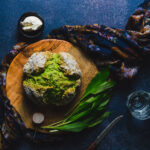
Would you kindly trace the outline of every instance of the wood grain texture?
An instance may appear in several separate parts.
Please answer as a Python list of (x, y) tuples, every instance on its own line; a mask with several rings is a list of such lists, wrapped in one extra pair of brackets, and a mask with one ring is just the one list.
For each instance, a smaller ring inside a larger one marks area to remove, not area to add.
[[(66, 113), (75, 105), (75, 103), (79, 101), (83, 94), (89, 82), (95, 75), (98, 71), (96, 67), (89, 58), (88, 58), (77, 48), (68, 42), (60, 40), (50, 39), (46, 39), (32, 44), (24, 48), (24, 50), (19, 53), (14, 59), (11, 64), (7, 74), (6, 83), (6, 91), (7, 95), (10, 100), (10, 102), (19, 113), (27, 128), (31, 128), (34, 129), (34, 127), (32, 123), (32, 117), (33, 113), (38, 112), (42, 112), (45, 116), (45, 120), (43, 124), (43, 125), (47, 125), (51, 123), (53, 123), (60, 120), (64, 118)], [(35, 52), (39, 52), (40, 51), (50, 51), (56, 53), (64, 51), (69, 53), (72, 54), (78, 63), (80, 68), (81, 68), (82, 74), (82, 83), (80, 88), (78, 91), (76, 98), (69, 104), (67, 106), (59, 107), (54, 106), (50, 105), (46, 107), (37, 106), (30, 101), (25, 95), (24, 90), (22, 85), (23, 79), (23, 67), (24, 65), (27, 61), (30, 56)]]

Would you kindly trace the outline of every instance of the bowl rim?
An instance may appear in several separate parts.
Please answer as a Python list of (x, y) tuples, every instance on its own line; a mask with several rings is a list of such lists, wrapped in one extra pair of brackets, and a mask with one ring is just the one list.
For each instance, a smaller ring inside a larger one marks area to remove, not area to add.
[[(42, 17), (38, 14), (35, 12), (29, 11), (31, 12), (26, 12), (22, 14), (18, 21), (18, 26), (17, 24), (18, 28), (18, 32), (23, 36), (30, 39), (39, 37), (43, 32), (44, 28), (44, 21)], [(43, 24), (42, 24), (41, 28), (36, 31), (29, 31), (27, 32), (22, 29), (20, 22), (23, 21), (26, 17), (30, 17), (28, 16), (34, 16), (38, 18), (42, 21)]]

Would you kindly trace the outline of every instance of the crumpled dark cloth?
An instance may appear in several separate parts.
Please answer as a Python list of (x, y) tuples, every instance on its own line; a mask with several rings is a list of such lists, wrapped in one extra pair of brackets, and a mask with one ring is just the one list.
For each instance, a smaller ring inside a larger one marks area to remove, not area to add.
[(107, 26), (94, 24), (95, 25), (78, 25), (72, 26), (66, 25), (57, 29), (52, 30), (49, 34), (47, 38), (53, 38), (66, 40), (72, 43), (77, 46), (86, 53), (89, 53), (89, 56), (91, 56), (98, 67), (101, 67), (106, 65), (110, 65), (111, 69), (115, 72), (115, 75), (119, 75), (122, 78), (132, 78), (138, 71), (142, 63), (144, 56), (150, 53), (150, 1), (146, 1), (140, 5), (129, 19), (126, 25), (126, 28), (124, 29), (111, 28)]
[[(51, 38), (63, 39), (69, 41), (82, 49), (85, 52), (91, 56), (98, 67), (110, 65), (111, 69), (121, 77), (124, 78), (132, 78), (136, 74), (144, 56), (150, 53), (150, 0), (143, 3), (139, 6), (131, 17), (130, 17), (124, 30), (120, 29), (112, 28), (106, 26), (100, 25), (90, 25), (80, 26), (82, 25), (75, 26), (71, 26), (67, 25), (55, 30), (51, 31), (48, 37)], [(35, 131), (27, 129), (25, 125), (20, 116), (13, 106), (9, 103), (9, 99), (5, 96), (6, 75), (9, 67), (13, 59), (26, 45), (25, 43), (21, 43), (18, 45), (14, 46), (8, 55), (4, 58), (2, 63), (0, 67), (0, 150), (7, 149), (8, 145), (15, 143), (19, 139), (23, 137), (31, 140), (35, 142), (53, 141), (58, 137), (47, 135), (49, 134), (38, 133), (37, 132), (35, 136)]]

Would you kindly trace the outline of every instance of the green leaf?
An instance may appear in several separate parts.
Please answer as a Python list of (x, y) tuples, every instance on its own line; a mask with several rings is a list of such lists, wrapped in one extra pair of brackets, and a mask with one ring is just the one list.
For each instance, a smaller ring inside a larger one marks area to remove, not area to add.
[(105, 112), (104, 114), (100, 115), (101, 116), (97, 118), (91, 122), (88, 126), (89, 127), (93, 127), (99, 124), (105, 119), (110, 116), (111, 113), (109, 112)]
[(76, 121), (82, 118), (83, 117), (87, 116), (86, 115), (90, 114), (91, 110), (90, 108), (88, 109), (87, 110), (72, 116), (67, 119), (67, 121), (72, 122)]
[(90, 112), (92, 109), (92, 107), (91, 107), (93, 104), (93, 102), (99, 101), (100, 97), (101, 99), (101, 95), (98, 95), (90, 97), (85, 101), (87, 102), (81, 102), (79, 105), (70, 116), (66, 117), (68, 118), (67, 121), (69, 119), (70, 121), (70, 118), (74, 116), (78, 117), (79, 114), (79, 117), (83, 114), (85, 113), (86, 115), (86, 112)]
[(92, 96), (86, 100), (85, 101), (84, 103), (92, 103), (98, 100), (104, 96), (101, 94), (98, 95), (96, 95)]
[(95, 77), (91, 80), (87, 87), (85, 92), (82, 98), (82, 99), (86, 97), (87, 96), (92, 93), (91, 90), (93, 91), (93, 87), (95, 90), (99, 88), (99, 84), (100, 85), (108, 79), (109, 75), (109, 70), (107, 69), (105, 69), (103, 70), (102, 71), (97, 73)]
[(79, 132), (83, 130), (83, 129), (87, 127), (87, 123), (85, 122), (77, 122), (69, 124), (68, 124), (56, 127), (50, 127), (50, 129), (53, 129), (63, 131), (75, 132)]
[(88, 97), (90, 98), (87, 97), (85, 101), (82, 101), (70, 116), (70, 117), (76, 114), (78, 114), (88, 109), (89, 108), (93, 109), (94, 104), (95, 105), (100, 105), (98, 104), (102, 102), (100, 101), (103, 101), (107, 99), (108, 98), (108, 94), (103, 94), (105, 93), (101, 94)]
[(101, 110), (105, 107), (107, 107), (105, 106), (109, 103), (110, 99), (110, 98), (106, 100), (97, 107), (97, 110)]
[[(107, 97), (103, 95), (97, 95), (97, 96), (90, 98), (91, 107), (88, 107), (88, 109), (83, 109), (86, 107), (82, 107), (82, 109), (80, 109), (80, 107), (77, 109), (75, 114), (73, 114), (69, 117), (68, 118), (66, 121), (71, 121), (69, 122), (78, 121), (76, 120), (83, 118), (81, 117), (85, 117), (89, 114), (92, 115), (92, 110), (94, 109), (101, 110), (105, 109), (104, 107), (107, 103), (108, 105), (108, 103), (110, 99), (108, 99), (106, 100)], [(102, 101), (104, 102), (102, 102), (98, 99), (103, 98)]]
[(81, 103), (83, 104), (79, 104), (79, 108), (78, 106), (71, 115), (78, 113), (86, 109), (90, 106), (90, 103)]
[(108, 93), (109, 94), (102, 93), (104, 94), (99, 95), (99, 97), (100, 95), (99, 100), (95, 101), (97, 100), (93, 101), (91, 108), (91, 109), (95, 109), (99, 110), (102, 109), (100, 110), (104, 109), (104, 106), (106, 102), (107, 104), (110, 100), (110, 94)]
[(101, 92), (103, 92), (111, 88), (115, 85), (115, 82), (111, 81), (107, 82), (109, 81), (107, 81), (103, 83), (95, 88), (95, 87), (92, 88), (90, 92), (90, 94), (97, 94)]

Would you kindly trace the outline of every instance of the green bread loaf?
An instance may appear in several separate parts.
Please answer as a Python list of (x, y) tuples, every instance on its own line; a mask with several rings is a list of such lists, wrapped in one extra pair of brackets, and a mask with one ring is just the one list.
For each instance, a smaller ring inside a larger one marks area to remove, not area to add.
[(28, 61), (24, 66), (23, 70), (24, 74), (23, 86), (26, 94), (33, 102), (40, 104), (54, 104), (58, 106), (67, 104), (73, 100), (76, 94), (77, 88), (80, 86), (81, 82), (81, 71), (77, 63), (73, 57), (68, 53), (64, 52), (56, 53), (52, 53), (48, 51), (44, 52), (39, 52), (35, 53), (30, 57)]

